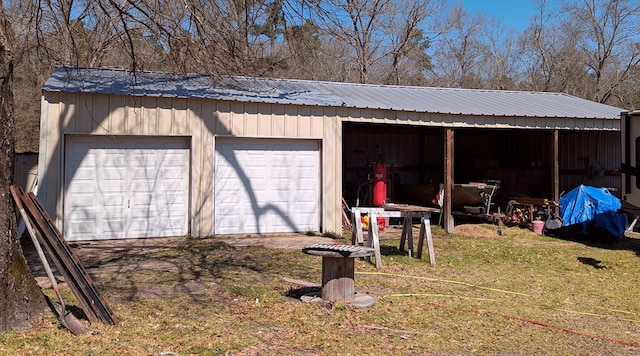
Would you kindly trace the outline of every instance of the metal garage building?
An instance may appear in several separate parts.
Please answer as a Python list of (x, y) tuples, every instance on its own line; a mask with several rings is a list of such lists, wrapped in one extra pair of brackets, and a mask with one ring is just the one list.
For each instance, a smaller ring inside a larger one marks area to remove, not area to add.
[[(545, 188), (556, 198), (565, 178), (584, 168), (579, 164), (598, 161), (598, 171), (615, 172), (619, 167), (619, 154), (606, 161), (598, 157), (619, 140), (619, 109), (562, 94), (367, 85), (242, 77), (218, 77), (145, 72), (131, 73), (123, 69), (58, 67), (43, 87), (39, 168), (39, 196), (68, 241), (167, 236), (297, 232), (312, 231), (341, 232), (341, 201), (356, 160), (353, 152), (384, 144), (386, 161), (392, 162), (406, 182), (421, 183), (436, 171), (444, 179), (453, 179), (454, 157), (461, 162), (482, 152), (482, 157), (503, 156), (502, 147), (529, 140), (527, 152), (543, 164), (549, 176)], [(594, 132), (599, 136), (594, 156), (592, 148)], [(456, 176), (464, 174), (463, 166), (456, 166)], [(575, 142), (574, 147), (563, 148), (564, 142)], [(569, 152), (565, 163), (561, 152)], [(573, 139), (576, 132), (587, 135)]]

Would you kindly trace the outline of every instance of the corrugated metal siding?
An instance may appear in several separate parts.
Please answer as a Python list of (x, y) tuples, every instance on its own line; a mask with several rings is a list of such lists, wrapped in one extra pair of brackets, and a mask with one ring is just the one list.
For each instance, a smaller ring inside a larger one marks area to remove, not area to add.
[(482, 116), (466, 115), (459, 115), (444, 113), (429, 113), (400, 111), (396, 112), (387, 110), (367, 110), (367, 116), (358, 116), (359, 110), (353, 108), (348, 115), (343, 117), (344, 121), (361, 123), (406, 125), (432, 127), (442, 127), (484, 129), (492, 129), (547, 130), (551, 129), (566, 130), (573, 130), (578, 128), (582, 130), (613, 131), (619, 131), (619, 120), (607, 119), (592, 119), (580, 118), (511, 116), (507, 117), (486, 115)]
[[(620, 132), (561, 132), (559, 138), (560, 191), (568, 192), (581, 184), (599, 187), (613, 188), (612, 193), (619, 196), (622, 182), (619, 176), (621, 161)], [(585, 159), (589, 159), (587, 165)]]
[(314, 108), (288, 105), (217, 101), (196, 98), (128, 97), (115, 95), (51, 92), (44, 92), (41, 122), (41, 135), (40, 158), (43, 162), (39, 168), (39, 175), (43, 177), (42, 198), (48, 211), (55, 212), (56, 223), (61, 224), (63, 216), (62, 201), (63, 135), (69, 134), (190, 136), (192, 141), (192, 235), (197, 236), (206, 236), (212, 233), (213, 206), (211, 197), (213, 193), (213, 153), (216, 136), (260, 137), (318, 139), (322, 141), (323, 169), (323, 231), (341, 232), (341, 180), (334, 178), (341, 176), (341, 132), (340, 119), (335, 117), (336, 109), (318, 107)]
[[(368, 204), (364, 197), (370, 188), (367, 184), (367, 178), (371, 178), (371, 165), (378, 160), (379, 149), (381, 149), (383, 162), (387, 167), (387, 197), (392, 201), (398, 202), (401, 194), (395, 190), (412, 185), (411, 191), (404, 190), (403, 198), (407, 199), (417, 184), (424, 186), (442, 181), (443, 173), (443, 167), (444, 133), (442, 128), (427, 129), (423, 128), (418, 129), (408, 127), (404, 125), (373, 125), (346, 123), (343, 132), (343, 182), (344, 196), (350, 204), (355, 204), (359, 187), (362, 183), (360, 200), (360, 204)], [(421, 203), (428, 203), (423, 198)], [(414, 197), (420, 193), (415, 192)]]
[(531, 131), (523, 132), (513, 131), (500, 136), (500, 144), (499, 148), (502, 159), (502, 164), (509, 167), (518, 167), (522, 168), (539, 166), (544, 167), (551, 167), (552, 162), (551, 141), (552, 137), (550, 131), (540, 132)]
[(37, 183), (38, 155), (37, 153), (17, 153), (15, 156), (15, 172), (13, 184), (18, 185), (28, 192), (32, 191), (35, 187)]
[[(498, 117), (499, 122), (494, 122), (493, 126), (509, 125), (514, 119), (526, 117), (549, 118), (576, 118), (617, 121), (622, 109), (558, 93), (416, 87), (373, 85), (264, 78), (230, 77), (217, 77), (193, 74), (181, 75), (165, 73), (143, 72), (131, 73), (123, 69), (58, 67), (44, 86), (44, 91), (84, 92), (130, 96), (145, 96), (212, 99), (244, 102), (267, 103), (309, 106), (322, 106), (410, 112), (447, 114), (457, 116), (473, 116), (474, 120), (486, 121), (482, 116)], [(466, 119), (457, 119), (456, 123), (463, 123)], [(354, 118), (368, 115), (349, 115)], [(584, 122), (590, 128), (594, 123)], [(533, 126), (541, 126), (538, 122)]]
[(388, 134), (378, 131), (371, 131), (367, 132), (354, 132), (350, 133), (345, 137), (343, 150), (345, 173), (345, 181), (356, 181), (366, 179), (366, 168), (368, 164), (375, 163), (378, 159), (378, 145), (381, 149), (383, 162), (391, 168), (396, 173), (397, 173), (403, 182), (411, 183), (418, 183), (418, 171), (420, 160), (420, 155), (419, 134), (415, 133), (400, 133)]

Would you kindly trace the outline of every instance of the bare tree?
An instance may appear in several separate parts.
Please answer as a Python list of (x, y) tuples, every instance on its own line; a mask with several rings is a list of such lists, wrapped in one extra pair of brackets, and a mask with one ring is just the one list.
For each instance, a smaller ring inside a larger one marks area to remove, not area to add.
[(591, 97), (590, 91), (592, 87), (590, 78), (585, 67), (583, 57), (578, 48), (579, 31), (576, 27), (566, 20), (567, 14), (556, 7), (552, 7), (548, 0), (541, 0), (537, 2), (538, 11), (532, 19), (529, 26), (520, 39), (521, 62), (523, 63), (523, 79), (520, 85), (521, 89), (528, 90), (562, 92), (585, 98)]
[(446, 18), (446, 23), (450, 26), (449, 31), (438, 39), (434, 46), (433, 58), (434, 64), (431, 79), (432, 83), (439, 86), (473, 88), (483, 87), (479, 73), (479, 65), (486, 50), (486, 46), (482, 41), (482, 36), (486, 31), (487, 19), (484, 14), (470, 15), (460, 4), (456, 4)]
[(116, 52), (114, 47), (122, 35), (123, 31), (114, 20), (116, 13), (113, 9), (104, 6), (102, 2), (85, 0), (81, 1), (66, 0), (50, 1), (18, 1), (14, 3), (22, 8), (22, 13), (28, 16), (22, 26), (27, 26), (29, 36), (24, 40), (31, 41), (34, 36), (36, 48), (46, 54), (43, 58), (51, 63), (80, 66), (97, 66), (104, 65), (105, 57), (110, 51)]
[(25, 0), (13, 0), (25, 4), (31, 14), (32, 28), (38, 39), (37, 48), (46, 52), (47, 59), (58, 64), (81, 66), (120, 66), (135, 69), (167, 70), (187, 72), (262, 74), (267, 72), (279, 63), (272, 60), (284, 35), (286, 7), (282, 1), (254, 0), (211, 1), (205, 0), (158, 0), (122, 1), (112, 0), (83, 1), (63, 0), (42, 2)]
[(366, 84), (369, 80), (369, 69), (376, 57), (382, 44), (381, 21), (384, 13), (389, 10), (390, 0), (331, 0), (314, 2), (315, 8), (327, 32), (332, 36), (348, 44), (354, 52), (353, 56), (358, 68), (358, 82)]
[(526, 80), (521, 84), (523, 89), (564, 92), (591, 100), (626, 107), (633, 104), (634, 98), (634, 88), (626, 83), (638, 81), (636, 69), (640, 63), (640, 48), (637, 44), (640, 28), (637, 24), (640, 19), (640, 5), (637, 1), (627, 0), (566, 0), (560, 6), (552, 7), (548, 0), (539, 0), (538, 5), (538, 12), (521, 39), (521, 50), (526, 76)]
[(612, 100), (613, 104), (628, 110), (640, 110), (640, 65), (629, 69), (628, 79), (621, 83), (616, 89), (614, 93), (614, 97)]
[[(383, 24), (386, 28), (385, 32), (389, 34), (390, 43), (388, 53), (389, 60), (384, 69), (388, 74), (383, 82), (387, 84), (410, 84), (414, 85), (423, 84), (425, 80), (423, 71), (431, 68), (431, 60), (426, 52), (430, 44), (424, 25), (425, 20), (435, 16), (442, 10), (444, 3), (440, 1), (408, 1), (404, 0), (394, 2)], [(437, 32), (437, 28), (431, 28), (432, 31)]]
[(485, 88), (497, 90), (513, 90), (517, 88), (517, 83), (519, 74), (517, 45), (515, 32), (511, 29), (507, 28), (495, 18), (489, 18), (487, 29), (484, 35), (485, 40), (486, 50), (479, 65), (479, 70), (484, 78)]
[(29, 327), (31, 322), (43, 313), (45, 305), (44, 300), (41, 292), (29, 270), (24, 257), (17, 232), (17, 225), (9, 188), (13, 181), (14, 169), (15, 131), (13, 112), (13, 50), (14, 40), (11, 27), (3, 5), (0, 4), (0, 130), (0, 183), (0, 260), (0, 332), (12, 329), (23, 329)]
[(540, 0), (537, 5), (537, 14), (530, 20), (530, 24), (521, 37), (519, 50), (522, 55), (520, 59), (522, 63), (524, 75), (523, 81), (523, 85), (526, 89), (538, 91), (548, 91), (550, 88), (550, 83), (555, 71), (555, 63), (551, 58), (556, 52), (553, 42), (545, 41), (546, 37), (542, 31), (548, 31), (546, 25), (550, 17), (548, 13), (547, 0)]
[(426, 64), (424, 51), (429, 42), (425, 37), (426, 31), (426, 19), (438, 13), (442, 6), (443, 0), (409, 0), (403, 1), (381, 0), (313, 0), (314, 10), (322, 28), (333, 38), (348, 45), (352, 52), (350, 56), (357, 67), (357, 76), (352, 81), (363, 83), (394, 81), (394, 77), (398, 78), (404, 60), (410, 60), (414, 63)]
[(583, 56), (588, 74), (593, 77), (594, 90), (591, 99), (595, 101), (604, 103), (610, 100), (621, 83), (629, 80), (629, 76), (636, 73), (630, 71), (640, 63), (640, 48), (637, 43), (640, 32), (640, 3), (636, 0), (575, 0), (566, 2), (564, 8), (568, 15), (566, 19), (568, 26), (578, 29), (578, 48)]

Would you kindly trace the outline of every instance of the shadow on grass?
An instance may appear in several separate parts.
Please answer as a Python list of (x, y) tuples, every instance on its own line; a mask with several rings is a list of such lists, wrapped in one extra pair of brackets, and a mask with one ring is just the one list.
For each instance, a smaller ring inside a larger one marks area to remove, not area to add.
[(602, 261), (589, 257), (577, 257), (577, 260), (582, 263), (593, 267), (596, 269), (606, 269), (607, 267), (603, 265), (601, 265)]
[(631, 238), (626, 236), (614, 237), (600, 229), (590, 229), (585, 231), (581, 226), (566, 226), (559, 229), (545, 232), (545, 235), (564, 240), (580, 243), (592, 247), (614, 250), (626, 250), (634, 252), (637, 257), (640, 257), (640, 238)]
[(408, 252), (407, 250), (401, 251), (398, 247), (389, 245), (382, 245), (381, 243), (380, 250), (381, 255), (386, 256), (408, 256)]
[(314, 297), (321, 297), (322, 288), (318, 286), (313, 287), (290, 288), (286, 293), (285, 291), (284, 296), (298, 300), (300, 300), (303, 296)]
[[(247, 247), (235, 247), (213, 238), (193, 239), (186, 238), (173, 240), (161, 239), (147, 239), (143, 241), (98, 242), (80, 246), (73, 246), (74, 253), (98, 287), (110, 302), (117, 301), (123, 302), (140, 300), (182, 296), (199, 303), (209, 303), (215, 300), (225, 302), (244, 294), (251, 299), (262, 297), (263, 286), (275, 279), (281, 278), (284, 272), (288, 276), (304, 279), (316, 278), (315, 260), (299, 251), (279, 249), (268, 249), (261, 246)], [(23, 246), (32, 273), (38, 277), (45, 276), (42, 266), (31, 246)], [(75, 298), (70, 298), (66, 306), (75, 314), (79, 314), (80, 309), (74, 309)]]

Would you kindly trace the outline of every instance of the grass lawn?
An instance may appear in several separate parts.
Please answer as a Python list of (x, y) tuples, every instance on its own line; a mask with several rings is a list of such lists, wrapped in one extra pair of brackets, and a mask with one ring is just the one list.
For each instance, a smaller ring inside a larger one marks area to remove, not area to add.
[[(640, 355), (640, 239), (626, 238), (607, 245), (597, 245), (536, 235), (527, 230), (508, 227), (500, 237), (493, 226), (480, 224), (473, 228), (484, 233), (475, 235), (447, 234), (438, 227), (433, 228), (437, 263), (430, 267), (426, 245), (422, 259), (411, 258), (398, 250), (399, 233), (382, 234), (383, 267), (379, 269), (364, 259), (356, 260), (356, 292), (374, 297), (374, 306), (357, 308), (341, 303), (305, 303), (293, 297), (302, 293), (303, 287), (289, 279), (319, 283), (321, 278), (321, 258), (293, 250), (259, 247), (234, 247), (215, 239), (185, 239), (172, 248), (149, 248), (133, 253), (120, 252), (88, 258), (78, 250), (80, 258), (119, 321), (114, 327), (84, 322), (94, 333), (77, 337), (60, 327), (55, 316), (49, 312), (29, 331), (0, 334), (0, 354), (168, 355), (215, 354), (261, 355), (266, 354), (322, 355), (343, 354), (495, 354), (522, 355), (541, 354)], [(67, 287), (62, 285), (68, 304), (77, 304)], [(350, 237), (336, 242), (349, 243)]]

